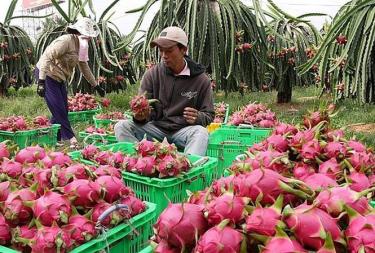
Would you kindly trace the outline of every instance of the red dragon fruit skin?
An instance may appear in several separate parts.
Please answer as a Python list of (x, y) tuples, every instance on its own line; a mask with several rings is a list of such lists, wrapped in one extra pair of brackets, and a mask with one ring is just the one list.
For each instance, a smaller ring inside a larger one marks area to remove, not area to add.
[(122, 177), (121, 173), (120, 173), (119, 169), (116, 168), (110, 165), (100, 165), (95, 171), (95, 173), (98, 177), (108, 175), (106, 176), (111, 176), (116, 177), (121, 179)]
[(22, 164), (18, 162), (11, 160), (6, 160), (8, 159), (4, 160), (0, 166), (0, 173), (3, 173), (7, 175), (12, 178), (17, 179), (22, 173)]
[(206, 219), (204, 218), (203, 209), (201, 206), (196, 205), (187, 203), (181, 204), (172, 204), (170, 203), (166, 209), (162, 212), (154, 226), (155, 233), (160, 239), (165, 240), (172, 246), (176, 247), (182, 251), (186, 248), (193, 246), (195, 242), (195, 238), (200, 236), (207, 230), (208, 226)]
[(348, 242), (348, 252), (352, 253), (357, 252), (375, 253), (375, 219), (368, 217), (371, 215), (363, 216), (358, 213), (353, 209), (347, 206), (346, 205), (346, 209), (349, 216), (349, 224), (345, 232), (346, 237)]
[(38, 230), (34, 240), (31, 247), (32, 249), (32, 253), (37, 253), (41, 252), (46, 253), (54, 253), (58, 252), (63, 253), (67, 252), (72, 246), (73, 242), (69, 234), (60, 228), (56, 226), (50, 227), (43, 227)]
[(211, 192), (206, 189), (206, 190), (194, 192), (190, 194), (189, 192), (189, 194), (188, 203), (193, 204), (199, 205), (203, 207), (212, 200), (215, 198), (211, 195)]
[(84, 216), (77, 214), (70, 217), (69, 220), (68, 224), (62, 227), (62, 229), (70, 234), (76, 245), (79, 245), (91, 240), (91, 239), (95, 237), (97, 233), (95, 227), (95, 223)]
[(320, 192), (314, 201), (314, 204), (320, 208), (326, 211), (334, 217), (339, 216), (344, 210), (344, 203), (354, 209), (361, 214), (365, 214), (369, 212), (371, 208), (366, 197), (362, 197), (372, 190), (371, 188), (359, 193), (352, 190), (348, 187), (334, 187)]
[(63, 188), (63, 191), (67, 197), (74, 197), (73, 204), (76, 206), (88, 208), (86, 207), (93, 207), (95, 204), (100, 198), (101, 187), (98, 183), (87, 180), (81, 179), (77, 179), (68, 184)]
[(156, 160), (155, 156), (150, 156), (146, 157), (142, 157), (138, 158), (137, 162), (134, 167), (135, 172), (139, 173), (139, 174), (147, 176), (151, 176), (155, 174), (156, 170)]
[(361, 142), (353, 140), (351, 140), (346, 143), (349, 148), (356, 152), (360, 152), (359, 153), (367, 151), (366, 150), (366, 148)]
[(99, 151), (98, 147), (95, 146), (91, 144), (84, 147), (84, 148), (81, 152), (82, 155), (84, 159), (90, 160), (94, 158), (97, 153), (99, 153)]
[(87, 172), (87, 169), (85, 165), (81, 164), (73, 164), (65, 169), (65, 173), (69, 175), (71, 175), (76, 179), (89, 179), (90, 177)]
[(8, 243), (11, 239), (10, 227), (3, 215), (0, 212), (0, 245), (4, 245), (8, 244)]
[(295, 178), (303, 181), (304, 178), (306, 178), (311, 175), (315, 173), (315, 171), (314, 167), (308, 164), (302, 163), (297, 163), (294, 168), (293, 170), (293, 174)]
[(206, 206), (206, 211), (205, 215), (208, 221), (209, 225), (216, 225), (223, 221), (223, 220), (228, 219), (231, 224), (237, 224), (246, 217), (246, 213), (245, 207), (249, 200), (243, 197), (239, 197), (235, 196), (231, 193), (227, 192), (213, 200)]
[(332, 158), (324, 162), (319, 165), (319, 173), (320, 173), (324, 174), (333, 179), (335, 179), (341, 175), (342, 169), (340, 165), (337, 161), (336, 158)]
[[(23, 226), (18, 226), (15, 228), (11, 229), (12, 239), (11, 238), (12, 246), (13, 247), (20, 251), (24, 250), (24, 251), (28, 252), (32, 249), (29, 248), (28, 241), (34, 238), (37, 232), (37, 228), (35, 227), (29, 227), (29, 225), (21, 225)], [(26, 241), (23, 240), (26, 239)]]
[(44, 149), (42, 147), (38, 146), (31, 146), (23, 149), (18, 152), (15, 157), (15, 161), (16, 161), (22, 164), (25, 163), (34, 163), (39, 160), (43, 159), (46, 155), (46, 153)]
[(276, 227), (276, 236), (272, 237), (269, 238), (267, 243), (265, 245), (261, 250), (260, 252), (263, 253), (303, 253), (307, 252), (298, 242), (293, 239), (290, 239), (286, 233), (281, 229), (278, 227)]
[(353, 153), (347, 161), (348, 161), (352, 168), (353, 167), (356, 171), (361, 172), (359, 171), (364, 171), (375, 168), (375, 163), (370, 153), (362, 152), (357, 152)]
[[(104, 201), (100, 201), (93, 207), (92, 211), (91, 220), (95, 222), (96, 223), (101, 214), (111, 207), (112, 205)], [(101, 223), (103, 225), (107, 227), (111, 226), (115, 226), (120, 223), (123, 219), (119, 211), (114, 211), (104, 219)]]
[(156, 167), (156, 168), (159, 172), (160, 173), (159, 176), (161, 178), (169, 176), (176, 176), (180, 174), (181, 172), (181, 167), (177, 159), (171, 155), (166, 155), (159, 163)]
[(352, 172), (348, 177), (350, 181), (350, 183), (349, 187), (353, 190), (359, 192), (363, 191), (371, 187), (371, 185), (369, 179), (364, 173), (360, 172)]
[(45, 226), (51, 226), (54, 222), (63, 223), (67, 223), (72, 211), (71, 207), (70, 202), (66, 197), (58, 193), (50, 191), (47, 191), (45, 194), (36, 200), (33, 207), (33, 211), (36, 218)]
[(136, 164), (138, 159), (134, 157), (126, 156), (125, 156), (123, 160), (123, 162), (121, 166), (125, 171), (129, 171), (129, 172), (134, 170), (135, 171), (137, 170), (135, 169), (134, 168), (135, 164)]
[(29, 223), (33, 215), (32, 209), (24, 204), (24, 201), (31, 201), (36, 199), (36, 194), (29, 189), (25, 188), (9, 193), (8, 197), (4, 203), (3, 212), (5, 218), (9, 222), (15, 225)]
[(5, 158), (9, 159), (10, 155), (10, 153), (5, 143), (0, 143), (0, 161)]
[(347, 152), (347, 150), (343, 142), (333, 141), (332, 142), (328, 142), (326, 146), (324, 148), (325, 152), (329, 159), (330, 158), (335, 158), (340, 156), (345, 157)]
[(55, 165), (62, 167), (66, 165), (70, 165), (72, 162), (71, 158), (67, 155), (62, 152), (49, 152), (42, 160), (44, 164), (47, 168), (50, 168)]
[(285, 137), (281, 135), (274, 134), (270, 136), (266, 139), (268, 146), (268, 147), (272, 147), (275, 150), (281, 152), (285, 152), (287, 151), (289, 146), (288, 147), (288, 142), (286, 138)]
[(329, 177), (325, 174), (317, 173), (315, 173), (311, 175), (303, 179), (303, 180), (309, 187), (315, 191), (319, 191), (327, 189), (331, 187), (333, 187), (338, 186), (337, 181)]
[(10, 190), (11, 184), (11, 182), (7, 181), (3, 182), (1, 182), (0, 185), (0, 202), (2, 202), (6, 200), (7, 199), (11, 189)]
[(121, 212), (123, 211), (119, 210), (120, 214), (124, 216), (126, 218), (128, 218), (128, 219), (145, 211), (146, 207), (145, 203), (136, 197), (132, 195), (128, 195), (130, 196), (122, 196), (119, 201), (120, 204), (124, 204), (128, 206), (130, 209), (130, 217), (129, 217), (129, 213)]
[(132, 191), (132, 190), (125, 186), (122, 180), (116, 177), (109, 176), (105, 175), (106, 176), (101, 176), (97, 178), (95, 182), (101, 186), (105, 193), (104, 199), (109, 203), (113, 203), (113, 202), (118, 200), (121, 196), (128, 196)]
[(156, 150), (156, 147), (154, 142), (150, 141), (146, 140), (148, 139), (142, 139), (137, 145), (136, 149), (138, 154), (143, 157), (149, 156), (154, 154)]
[[(231, 176), (225, 177), (219, 178), (219, 179), (215, 181), (212, 185), (212, 193), (217, 197), (221, 195), (225, 190), (228, 190), (230, 185), (233, 185), (233, 180), (234, 182), (235, 176), (233, 175), (229, 175)], [(241, 174), (240, 177), (242, 176)]]
[(314, 139), (302, 145), (302, 148), (300, 154), (302, 157), (303, 158), (309, 160), (314, 160), (322, 153), (322, 149), (320, 145), (318, 140)]
[(243, 239), (243, 235), (239, 232), (233, 228), (226, 225), (225, 221), (210, 229), (203, 234), (198, 242), (196, 247), (193, 253), (236, 253), (240, 252), (241, 246)]
[(322, 248), (321, 248), (315, 253), (336, 253), (336, 252), (332, 238), (330, 233), (327, 233), (326, 240), (325, 238), (325, 243)]
[(276, 226), (281, 223), (281, 211), (283, 203), (283, 195), (280, 195), (274, 205), (269, 207), (263, 207), (259, 206), (255, 208), (251, 214), (246, 219), (246, 231), (249, 233), (256, 233), (262, 235), (271, 236), (275, 235), (276, 231)]
[(181, 251), (177, 249), (170, 246), (166, 241), (162, 240), (157, 244), (157, 245), (153, 252), (156, 253), (180, 253)]
[(275, 127), (273, 134), (274, 133), (280, 135), (291, 134), (293, 135), (297, 133), (298, 131), (296, 127), (292, 125), (284, 123), (278, 123)]

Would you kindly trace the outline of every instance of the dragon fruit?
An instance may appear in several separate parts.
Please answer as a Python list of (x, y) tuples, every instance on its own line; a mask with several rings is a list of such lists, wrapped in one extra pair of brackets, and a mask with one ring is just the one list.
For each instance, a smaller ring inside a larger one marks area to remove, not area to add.
[(209, 203), (213, 198), (209, 191), (206, 188), (206, 190), (194, 192), (194, 193), (189, 192), (189, 197), (187, 201), (188, 203), (193, 204), (200, 205), (204, 207), (207, 204), (205, 203)]
[(71, 158), (67, 155), (62, 152), (49, 152), (42, 160), (43, 163), (45, 167), (50, 168), (53, 166), (57, 165), (61, 167), (67, 165), (69, 166), (72, 162)]
[(43, 127), (44, 126), (49, 126), (50, 124), (49, 119), (45, 116), (36, 116), (33, 120), (33, 122), (35, 125)]
[(0, 185), (0, 202), (1, 202), (5, 201), (8, 197), (10, 192), (11, 192), (11, 182), (7, 181), (3, 182), (1, 182)]
[(71, 215), (72, 211), (71, 207), (70, 202), (66, 197), (58, 193), (50, 191), (47, 191), (45, 194), (36, 200), (33, 207), (33, 211), (36, 218), (45, 226), (51, 226), (53, 222), (58, 222), (59, 224), (64, 223), (68, 223), (69, 216)]
[(339, 178), (342, 171), (342, 169), (339, 163), (338, 164), (336, 158), (332, 158), (324, 162), (319, 165), (319, 173), (320, 173), (324, 174), (333, 179), (337, 179)]
[(176, 155), (177, 153), (177, 148), (175, 144), (173, 142), (172, 144), (168, 143), (167, 139), (166, 138), (161, 142), (155, 143), (155, 152), (156, 156), (158, 159), (162, 159), (167, 155)]
[(91, 160), (99, 153), (99, 151), (98, 147), (95, 146), (91, 144), (84, 147), (84, 148), (81, 152), (82, 155), (84, 159)]
[(150, 141), (146, 140), (148, 139), (143, 139), (137, 144), (136, 149), (139, 156), (145, 157), (149, 156), (154, 155), (156, 150), (156, 146), (154, 142)]
[(316, 253), (336, 253), (335, 247), (333, 242), (331, 234), (328, 232), (327, 231), (326, 236), (325, 242), (323, 246), (323, 247), (319, 249)]
[(57, 226), (53, 226), (51, 227), (43, 227), (38, 230), (31, 246), (33, 252), (54, 253), (58, 252), (63, 253), (67, 252), (72, 246), (73, 242), (71, 238), (68, 233), (61, 229)]
[(326, 146), (324, 148), (326, 154), (328, 158), (334, 158), (338, 157), (342, 158), (346, 156), (347, 152), (347, 150), (343, 142), (333, 141), (332, 142), (328, 142)]
[[(296, 237), (303, 245), (316, 250), (319, 250), (324, 244), (326, 236), (326, 232), (329, 232), (332, 236), (334, 241), (341, 244), (346, 245), (345, 241), (343, 238), (342, 232), (337, 224), (337, 220), (333, 218), (327, 213), (320, 209), (310, 205), (303, 204), (292, 210), (291, 206), (286, 206), (283, 211), (283, 219), (287, 225), (293, 232)], [(309, 228), (307, 232), (305, 228)]]
[(238, 231), (226, 225), (229, 221), (224, 220), (223, 222), (205, 232), (200, 238), (194, 251), (194, 253), (233, 253), (240, 252), (242, 242), (244, 239), (243, 235)]
[(347, 206), (346, 210), (349, 216), (349, 224), (345, 232), (346, 237), (348, 242), (348, 252), (358, 252), (375, 253), (375, 219), (371, 219), (368, 214), (368, 216), (364, 216), (360, 214), (353, 209)]
[(276, 201), (272, 206), (265, 208), (258, 206), (254, 209), (252, 213), (246, 219), (246, 231), (249, 233), (256, 233), (262, 235), (271, 236), (275, 235), (276, 231), (276, 226), (282, 226), (281, 217), (281, 211), (283, 203), (283, 195), (280, 195)]
[(111, 153), (113, 154), (111, 155), (109, 160), (109, 164), (117, 168), (120, 167), (123, 162), (125, 156), (124, 155), (122, 152), (118, 151), (118, 152)]
[(153, 99), (147, 100), (147, 99), (144, 93), (143, 95), (138, 95), (132, 98), (130, 102), (130, 107), (132, 112), (136, 115), (143, 115), (141, 116), (147, 115), (150, 109), (150, 105), (153, 103), (157, 102), (159, 100)]
[(319, 191), (324, 190), (328, 188), (338, 186), (337, 181), (329, 177), (325, 174), (317, 173), (313, 173), (315, 174), (310, 175), (302, 180), (304, 182), (312, 189), (315, 191)]
[[(100, 201), (93, 207), (92, 211), (91, 220), (96, 223), (101, 214), (111, 207), (112, 205), (104, 201)], [(107, 227), (110, 226), (115, 226), (120, 223), (123, 219), (123, 217), (120, 213), (119, 211), (115, 211), (111, 213), (102, 221), (101, 222), (102, 225)]]
[(166, 241), (162, 240), (161, 240), (154, 249), (153, 252), (156, 253), (180, 253), (180, 250), (177, 249), (170, 246)]
[(10, 154), (10, 153), (5, 143), (0, 143), (0, 160), (4, 159), (2, 158), (8, 158), (9, 160)]
[(353, 172), (348, 176), (350, 184), (349, 187), (353, 190), (359, 192), (363, 191), (371, 187), (369, 179), (364, 173), (360, 172)]
[(42, 160), (46, 155), (46, 153), (44, 149), (39, 146), (31, 146), (23, 149), (18, 152), (15, 157), (15, 161), (16, 161), (22, 164), (25, 163), (34, 163), (39, 160)]
[(77, 179), (68, 184), (64, 187), (63, 188), (63, 193), (70, 198), (74, 198), (73, 202), (72, 202), (75, 206), (84, 207), (92, 207), (96, 203), (100, 196), (101, 188), (99, 184), (98, 183), (83, 179)]
[(100, 165), (95, 171), (95, 173), (98, 177), (108, 175), (106, 176), (111, 176), (116, 177), (121, 179), (122, 177), (121, 173), (120, 173), (119, 169), (116, 168), (110, 165)]
[(11, 239), (10, 227), (3, 215), (0, 212), (0, 245), (4, 245), (8, 244), (8, 243)]
[(68, 224), (63, 226), (62, 229), (70, 234), (76, 245), (79, 245), (91, 240), (91, 239), (95, 237), (96, 235), (95, 223), (84, 216), (77, 214), (70, 216)]
[(122, 196), (127, 196), (132, 193), (132, 190), (124, 185), (123, 181), (119, 178), (106, 175), (105, 176), (101, 176), (96, 179), (95, 183), (99, 184), (105, 194), (104, 198), (107, 202), (112, 203), (117, 200)]
[(35, 173), (34, 178), (34, 182), (37, 183), (37, 193), (39, 196), (44, 194), (45, 190), (53, 187), (53, 185), (51, 181), (52, 173), (52, 169), (44, 169), (42, 170), (36, 170)]
[(365, 214), (370, 211), (370, 207), (367, 198), (362, 196), (365, 196), (369, 192), (375, 189), (371, 188), (365, 191), (359, 192), (352, 191), (349, 187), (345, 186), (346, 187), (336, 187), (328, 189), (323, 191), (318, 195), (314, 201), (314, 204), (320, 208), (326, 211), (334, 217), (339, 216), (344, 210), (344, 204), (345, 204), (354, 209), (361, 214)]
[(261, 247), (261, 253), (272, 253), (276, 252), (281, 253), (302, 253), (307, 252), (296, 240), (292, 239), (290, 239), (286, 233), (280, 228), (276, 226), (276, 236), (272, 237), (267, 240), (267, 239), (262, 239), (265, 238), (261, 236), (262, 240), (266, 241), (265, 247)]
[(7, 221), (15, 225), (29, 223), (32, 217), (33, 217), (33, 213), (31, 208), (25, 205), (25, 201), (31, 201), (36, 199), (36, 194), (28, 188), (25, 188), (9, 193), (8, 197), (4, 203), (3, 210), (3, 214)]
[(12, 229), (11, 230), (12, 238), (11, 240), (13, 248), (14, 246), (17, 250), (21, 251), (24, 250), (27, 252), (31, 250), (28, 245), (35, 236), (37, 232), (37, 228), (35, 227), (29, 227), (29, 225), (21, 225), (23, 226), (18, 226)]
[(18, 162), (11, 160), (6, 159), (6, 160), (3, 161), (0, 168), (0, 172), (5, 174), (12, 178), (17, 179), (22, 173), (22, 164)]
[(193, 246), (197, 238), (203, 234), (207, 229), (208, 225), (203, 213), (203, 207), (196, 205), (187, 203), (181, 204), (172, 204), (170, 203), (166, 209), (161, 213), (158, 219), (156, 224), (154, 225), (155, 233), (159, 238), (168, 242), (172, 246), (176, 247), (182, 251), (186, 248)]
[(346, 143), (347, 147), (356, 152), (363, 153), (361, 152), (366, 152), (366, 148), (361, 142), (353, 140), (351, 140)]
[(287, 139), (283, 136), (281, 135), (274, 134), (272, 135), (266, 139), (267, 145), (268, 143), (268, 147), (272, 147), (275, 150), (280, 152), (284, 152), (288, 150), (288, 143)]
[(145, 211), (146, 207), (146, 205), (139, 199), (132, 194), (131, 194), (127, 196), (122, 196), (119, 201), (120, 204), (124, 204), (128, 206), (130, 209), (130, 216), (129, 213), (122, 212), (122, 210), (119, 211), (121, 215), (128, 219)]
[(315, 172), (315, 171), (314, 167), (308, 164), (304, 163), (298, 163), (294, 166), (293, 170), (293, 174), (295, 178), (300, 180), (304, 181), (304, 179), (314, 174)]
[(169, 176), (171, 177), (179, 175), (181, 172), (181, 167), (177, 159), (171, 155), (166, 155), (158, 164), (156, 167), (156, 168), (159, 172), (159, 177), (161, 178)]
[(284, 123), (278, 123), (275, 127), (273, 134), (280, 135), (284, 135), (289, 134), (293, 135), (297, 133), (298, 131), (298, 129), (293, 125), (288, 124)]
[(347, 165), (349, 162), (349, 167), (351, 167), (357, 171), (359, 172), (361, 171), (365, 171), (369, 169), (374, 169), (375, 167), (375, 161), (371, 154), (370, 153), (362, 152), (354, 152), (347, 161)]
[(142, 175), (149, 176), (153, 176), (156, 172), (156, 160), (155, 156), (150, 156), (146, 157), (139, 157), (136, 164), (134, 166), (132, 172), (136, 172)]
[(67, 178), (73, 177), (76, 179), (88, 179), (92, 177), (90, 169), (86, 166), (82, 164), (74, 164), (72, 165), (71, 165), (65, 169), (65, 173), (67, 174)]
[(121, 166), (121, 168), (122, 168), (127, 171), (136, 171), (136, 169), (134, 167), (137, 162), (138, 159), (134, 157), (129, 156), (125, 156), (123, 160), (123, 162)]
[(232, 224), (236, 224), (240, 222), (240, 221), (244, 219), (247, 213), (244, 207), (248, 204), (249, 200), (243, 197), (238, 197), (233, 195), (233, 193), (228, 192), (213, 200), (206, 206), (206, 210), (205, 215), (208, 221), (209, 225), (216, 225), (226, 219)]
[(233, 185), (235, 177), (234, 175), (231, 175), (227, 177), (222, 177), (215, 181), (212, 185), (212, 191), (213, 195), (217, 197), (221, 195), (226, 190), (228, 190), (231, 185)]
[(318, 140), (314, 139), (302, 145), (302, 148), (300, 153), (301, 157), (307, 160), (314, 160), (319, 157), (319, 156), (322, 152), (322, 149)]
[(108, 151), (100, 151), (95, 155), (94, 160), (100, 165), (105, 165), (110, 164), (111, 157), (111, 153)]

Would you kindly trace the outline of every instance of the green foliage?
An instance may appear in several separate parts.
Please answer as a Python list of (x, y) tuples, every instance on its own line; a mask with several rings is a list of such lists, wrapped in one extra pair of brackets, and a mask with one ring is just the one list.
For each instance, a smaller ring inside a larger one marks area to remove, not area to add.
[[(97, 22), (97, 28), (99, 32), (98, 37), (91, 40), (89, 50), (89, 65), (99, 83), (103, 85), (108, 92), (116, 91), (117, 92), (124, 89), (129, 85), (136, 82), (132, 65), (129, 62), (130, 53), (128, 49), (125, 49), (113, 52), (120, 40), (120, 33), (117, 27), (110, 21), (106, 18), (106, 14), (110, 11), (119, 0), (114, 0), (107, 8)], [(55, 6), (65, 20), (59, 22), (55, 22), (51, 25), (47, 27), (45, 32), (38, 38), (36, 46), (37, 53), (36, 54), (39, 59), (46, 47), (55, 39), (65, 33), (68, 23), (73, 23), (77, 20), (79, 15), (87, 16), (86, 10), (87, 6), (91, 9), (92, 5), (91, 1), (79, 1), (69, 0), (68, 6), (68, 14), (61, 9), (56, 1), (52, 1)], [(70, 86), (73, 93), (80, 92), (87, 92), (92, 93), (94, 90), (82, 76), (83, 75), (77, 70), (69, 81)]]
[[(325, 88), (329, 88), (334, 92), (335, 101), (345, 98), (353, 98), (362, 103), (375, 103), (375, 67), (374, 69), (375, 57), (374, 45), (375, 37), (375, 25), (374, 21), (375, 11), (375, 0), (352, 0), (342, 7), (335, 17), (314, 58), (300, 67), (300, 73), (306, 73), (315, 64), (319, 63), (320, 67), (321, 85)], [(326, 80), (330, 81), (328, 84)]]
[[(251, 90), (259, 90), (263, 81), (265, 69), (266, 47), (266, 40), (264, 28), (261, 24), (257, 25), (255, 17), (249, 8), (237, 0), (161, 0), (160, 8), (143, 37), (143, 41), (136, 45), (134, 49), (136, 53), (136, 64), (143, 67), (150, 62), (156, 62), (160, 59), (157, 50), (149, 48), (150, 42), (158, 36), (162, 29), (172, 25), (181, 27), (189, 36), (188, 52), (192, 58), (208, 67), (208, 72), (216, 82), (218, 88), (227, 91), (238, 90), (241, 83), (249, 86)], [(129, 12), (141, 12), (141, 16), (133, 30), (123, 41), (119, 47), (128, 46), (134, 39), (145, 16), (149, 9), (158, 0), (148, 0), (143, 7)], [(250, 43), (252, 47), (243, 51), (243, 44)]]

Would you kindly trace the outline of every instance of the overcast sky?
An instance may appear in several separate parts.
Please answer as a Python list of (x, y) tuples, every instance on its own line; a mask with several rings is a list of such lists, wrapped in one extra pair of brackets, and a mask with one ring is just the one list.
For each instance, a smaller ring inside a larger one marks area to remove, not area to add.
[[(324, 13), (333, 16), (337, 13), (338, 9), (343, 5), (349, 1), (347, 0), (273, 0), (278, 6), (289, 14), (297, 16), (302, 14), (315, 12)], [(142, 6), (148, 1), (145, 0), (120, 0), (114, 9), (116, 11), (111, 20), (115, 23), (123, 34), (126, 34), (130, 32), (136, 23), (139, 14), (125, 14), (126, 11)], [(93, 0), (98, 15), (113, 1), (106, 0)], [(8, 7), (11, 0), (1, 0), (3, 8), (0, 9), (0, 22), (3, 22)], [(158, 8), (158, 4), (155, 4), (154, 8), (151, 9), (147, 18), (141, 28), (147, 28), (150, 22), (152, 17)], [(317, 17), (312, 18), (312, 22), (319, 30), (328, 17)], [(15, 15), (21, 15), (21, 6), (22, 0), (19, 0), (19, 5), (16, 9)], [(246, 5), (250, 5), (252, 1), (250, 0), (242, 0)], [(266, 6), (268, 0), (260, 0), (262, 5)], [(15, 24), (20, 24), (20, 20), (12, 22)]]

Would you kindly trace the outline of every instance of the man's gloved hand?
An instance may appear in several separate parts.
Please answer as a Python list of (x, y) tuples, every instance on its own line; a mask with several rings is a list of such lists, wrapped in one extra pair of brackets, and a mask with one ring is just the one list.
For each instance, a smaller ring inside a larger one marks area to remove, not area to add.
[(37, 89), (37, 93), (40, 97), (44, 97), (45, 95), (45, 80), (39, 79), (38, 82)]
[(104, 97), (106, 93), (105, 89), (99, 85), (97, 85), (96, 84), (95, 89), (101, 97)]

